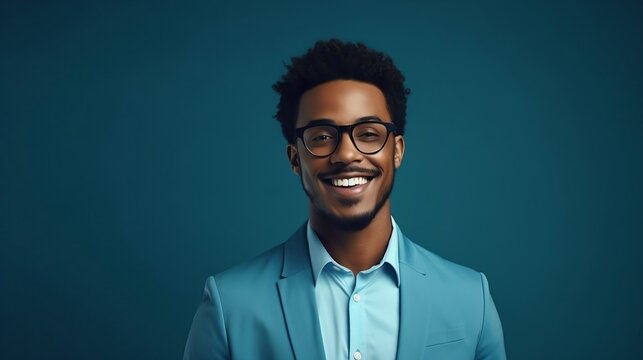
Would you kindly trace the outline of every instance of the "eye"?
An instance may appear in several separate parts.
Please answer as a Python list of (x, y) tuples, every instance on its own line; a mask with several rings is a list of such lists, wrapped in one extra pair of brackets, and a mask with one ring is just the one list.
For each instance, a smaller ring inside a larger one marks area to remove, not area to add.
[(378, 133), (370, 131), (368, 131), (361, 134), (360, 133), (360, 137), (378, 137), (379, 135)]
[(308, 146), (317, 147), (321, 147), (332, 146), (336, 138), (335, 134), (332, 128), (324, 126), (320, 126), (318, 127), (313, 127), (307, 130), (304, 134), (305, 142)]
[(311, 140), (311, 141), (316, 142), (325, 142), (330, 141), (333, 139), (331, 135), (325, 134), (321, 134), (314, 136)]
[(360, 131), (356, 134), (358, 139), (361, 141), (373, 141), (378, 139), (382, 136), (381, 135), (377, 130), (366, 128), (368, 129), (360, 129)]

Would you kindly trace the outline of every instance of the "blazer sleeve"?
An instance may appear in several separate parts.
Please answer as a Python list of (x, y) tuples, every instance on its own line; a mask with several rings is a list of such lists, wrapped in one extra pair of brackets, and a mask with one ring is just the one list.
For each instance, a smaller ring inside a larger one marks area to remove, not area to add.
[(482, 282), (484, 306), (483, 309), (483, 319), (482, 328), (478, 339), (475, 360), (506, 360), (506, 356), (502, 326), (498, 313), (489, 290), (488, 280), (484, 274), (480, 273)]
[(214, 277), (210, 276), (206, 281), (203, 299), (194, 317), (185, 348), (183, 360), (215, 360), (229, 359), (230, 355), (221, 302), (218, 289)]

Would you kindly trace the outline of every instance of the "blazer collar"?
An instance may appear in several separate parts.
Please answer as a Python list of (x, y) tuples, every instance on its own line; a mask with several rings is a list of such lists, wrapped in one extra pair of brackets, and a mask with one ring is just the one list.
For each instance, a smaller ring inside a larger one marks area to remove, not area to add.
[(401, 279), (400, 292), (400, 324), (399, 329), (397, 359), (423, 358), (428, 325), (432, 320), (430, 310), (435, 287), (427, 270), (427, 265), (416, 245), (401, 234), (400, 249), (400, 275)]
[(325, 356), (314, 289), (313, 277), (306, 240), (306, 228), (304, 223), (290, 238), (284, 245), (284, 259), (281, 278), (277, 283), (282, 307), (295, 359), (325, 359)]
[(281, 276), (282, 278), (286, 278), (304, 270), (310, 270), (310, 262), (306, 240), (306, 223), (305, 223), (297, 229), (286, 242), (284, 245), (284, 258)]
[(399, 253), (399, 258), (400, 264), (404, 264), (417, 272), (426, 275), (427, 273), (426, 260), (422, 259), (417, 247), (418, 246), (409, 239), (403, 235), (398, 225)]
[[(314, 281), (306, 239), (306, 223), (296, 231), (284, 245), (284, 259), (282, 271), (278, 286), (282, 306), (295, 358), (324, 359), (324, 350), (314, 290)], [(430, 316), (432, 287), (426, 263), (416, 245), (403, 235), (398, 227), (400, 275), (400, 320), (397, 359), (422, 358)]]

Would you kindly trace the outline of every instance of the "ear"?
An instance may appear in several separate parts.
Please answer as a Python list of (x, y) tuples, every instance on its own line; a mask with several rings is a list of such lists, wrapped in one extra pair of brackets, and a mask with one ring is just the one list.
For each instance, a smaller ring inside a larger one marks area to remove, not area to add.
[(296, 145), (297, 144), (288, 144), (287, 147), (287, 153), (288, 159), (291, 165), (292, 171), (297, 175), (301, 175), (301, 171), (300, 166), (298, 152)]
[(404, 154), (405, 148), (405, 141), (403, 136), (398, 134), (395, 138), (394, 164), (396, 169), (400, 167), (401, 165)]

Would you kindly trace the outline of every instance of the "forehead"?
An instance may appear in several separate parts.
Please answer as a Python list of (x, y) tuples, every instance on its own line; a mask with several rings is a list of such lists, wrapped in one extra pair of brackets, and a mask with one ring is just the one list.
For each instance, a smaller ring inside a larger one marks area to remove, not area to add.
[(390, 115), (388, 111), (384, 95), (379, 88), (371, 84), (352, 80), (333, 80), (319, 85), (303, 93), (300, 99), (296, 127), (301, 127), (316, 119), (329, 119), (341, 125), (353, 124), (357, 119), (367, 116), (375, 116), (385, 121), (390, 121)]

